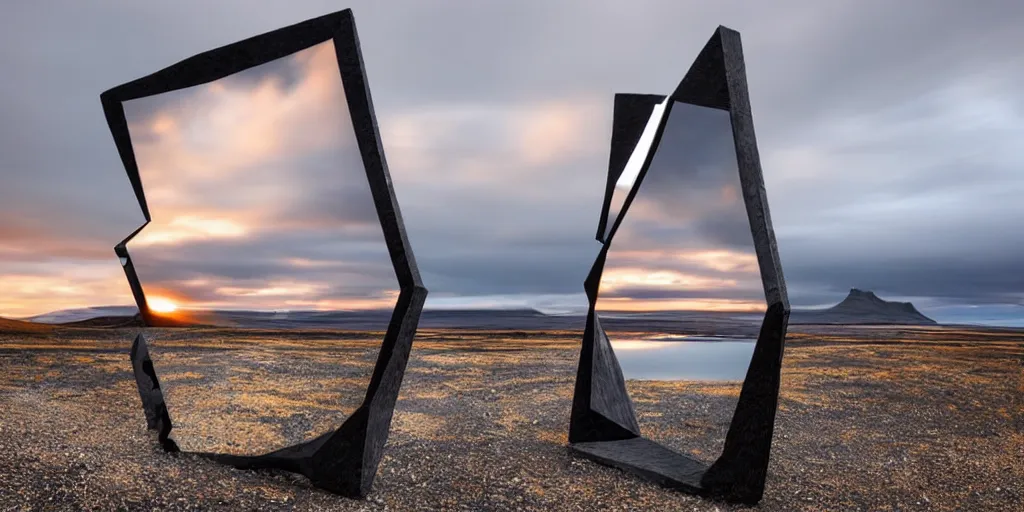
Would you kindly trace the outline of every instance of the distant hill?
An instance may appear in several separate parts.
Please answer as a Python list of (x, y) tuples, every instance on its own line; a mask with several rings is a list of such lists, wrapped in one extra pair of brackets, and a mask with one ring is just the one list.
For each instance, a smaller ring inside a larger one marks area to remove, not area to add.
[(0, 318), (0, 333), (27, 334), (44, 334), (52, 332), (54, 330), (53, 326), (18, 320)]
[[(323, 328), (381, 331), (386, 330), (393, 314), (393, 309), (380, 310), (342, 311), (289, 311), (271, 312), (249, 311), (227, 311), (191, 312), (199, 321), (210, 325), (266, 329)], [(424, 310), (418, 325), (420, 329), (460, 327), (485, 330), (490, 329), (538, 329), (562, 327), (557, 317), (550, 317), (534, 310)]]
[(841, 324), (854, 325), (877, 324), (900, 325), (936, 325), (937, 322), (921, 313), (910, 302), (896, 302), (886, 301), (876, 296), (873, 292), (851, 289), (847, 297), (840, 303), (830, 308), (822, 310), (795, 310), (791, 313), (790, 324)]
[[(365, 330), (386, 330), (394, 310), (339, 311), (242, 311), (234, 310), (188, 311), (176, 322), (168, 318), (166, 327), (180, 326), (185, 327), (209, 326), (264, 329), (306, 329), (311, 328)], [(420, 329), (462, 328), (484, 330), (496, 329), (503, 330), (549, 330), (582, 329), (584, 317), (577, 315), (548, 315), (532, 309), (490, 310), (481, 309), (477, 310), (428, 309), (423, 311), (419, 324)], [(56, 326), (102, 328), (139, 327), (144, 326), (135, 307), (121, 306), (102, 306), (55, 311), (25, 319), (38, 325), (46, 324)]]
[(145, 327), (140, 315), (136, 314), (132, 316), (103, 316), (68, 322), (64, 322), (56, 325), (67, 327), (94, 328), (116, 328)]
[[(386, 329), (392, 315), (392, 309), (355, 311), (181, 311), (165, 326), (209, 326), (260, 329), (336, 329), (380, 331)], [(645, 331), (671, 333), (708, 333), (757, 336), (762, 314), (686, 311), (628, 312), (602, 311), (600, 315), (603, 328), (609, 332)], [(585, 325), (585, 314), (550, 315), (531, 309), (424, 309), (419, 324), (419, 329), (528, 330), (582, 330)], [(873, 292), (854, 289), (840, 304), (824, 310), (793, 310), (790, 319), (791, 324), (849, 324), (936, 325), (935, 321), (923, 315), (910, 303), (891, 302), (880, 299)], [(26, 319), (37, 324), (100, 328), (141, 327), (142, 323), (135, 306), (103, 306), (53, 312)]]
[(138, 313), (138, 308), (134, 306), (95, 306), (97, 307), (78, 308), (54, 311), (24, 319), (31, 322), (46, 324), (64, 324), (85, 321), (102, 317), (126, 317), (130, 318), (134, 316)]

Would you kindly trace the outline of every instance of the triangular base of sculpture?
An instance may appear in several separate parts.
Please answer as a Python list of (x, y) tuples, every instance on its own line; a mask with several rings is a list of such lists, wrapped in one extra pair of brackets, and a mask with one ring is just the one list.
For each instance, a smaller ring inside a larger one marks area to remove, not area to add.
[(679, 453), (643, 437), (636, 437), (626, 440), (572, 444), (571, 449), (574, 453), (597, 462), (639, 475), (660, 485), (690, 493), (705, 495), (706, 491), (701, 484), (701, 480), (708, 468), (706, 464), (683, 454)]

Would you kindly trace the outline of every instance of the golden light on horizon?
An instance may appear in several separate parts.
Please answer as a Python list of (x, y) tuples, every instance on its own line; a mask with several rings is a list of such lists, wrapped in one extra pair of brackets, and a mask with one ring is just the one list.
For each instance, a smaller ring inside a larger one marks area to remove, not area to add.
[(671, 270), (658, 270), (626, 267), (608, 269), (602, 278), (601, 284), (602, 290), (609, 291), (632, 287), (647, 288), (662, 288), (698, 290), (709, 290), (717, 288), (734, 288), (737, 284), (736, 279), (726, 279), (689, 274)]
[(676, 254), (676, 259), (685, 262), (698, 265), (707, 269), (719, 272), (746, 273), (753, 275), (760, 275), (756, 253), (752, 252), (740, 252), (723, 249), (721, 250), (686, 251)]
[(656, 350), (670, 347), (672, 344), (660, 343), (656, 341), (636, 340), (618, 340), (610, 342), (616, 351), (623, 350)]
[(175, 312), (178, 310), (178, 306), (171, 300), (163, 297), (152, 297), (146, 299), (146, 303), (151, 312), (162, 314), (170, 314)]
[(221, 218), (217, 219), (202, 218), (192, 215), (183, 215), (176, 217), (168, 223), (152, 225), (148, 229), (141, 232), (131, 245), (136, 246), (146, 246), (166, 244), (175, 244), (188, 241), (200, 240), (239, 238), (244, 237), (249, 231), (246, 226), (234, 220)]
[(747, 313), (764, 312), (767, 307), (763, 301), (724, 299), (641, 299), (619, 298), (600, 298), (597, 307), (598, 311), (642, 312), (661, 311), (701, 311), (731, 313)]
[[(681, 264), (686, 265), (692, 272), (703, 273), (707, 272), (731, 274), (733, 278), (745, 274), (752, 276), (760, 276), (757, 257), (755, 251), (740, 251), (733, 249), (686, 249), (664, 248), (656, 249), (621, 250), (610, 255), (606, 268), (613, 269), (629, 269), (636, 272), (644, 272), (677, 271), (672, 267), (677, 267)], [(629, 262), (624, 265), (618, 261)]]
[[(55, 267), (55, 275), (27, 274), (4, 274), (0, 280), (3, 293), (0, 296), (0, 317), (9, 318), (24, 318), (66, 309), (84, 308), (94, 306), (98, 303), (128, 303), (132, 299), (123, 276), (123, 270), (115, 263), (106, 261), (95, 264), (85, 263), (73, 267), (66, 263)], [(69, 281), (76, 284), (69, 285)]]
[(285, 282), (281, 283), (272, 283), (264, 287), (223, 286), (218, 287), (214, 290), (217, 295), (228, 297), (285, 297), (290, 296), (297, 297), (314, 295), (323, 290), (325, 286), (314, 283), (291, 282)]

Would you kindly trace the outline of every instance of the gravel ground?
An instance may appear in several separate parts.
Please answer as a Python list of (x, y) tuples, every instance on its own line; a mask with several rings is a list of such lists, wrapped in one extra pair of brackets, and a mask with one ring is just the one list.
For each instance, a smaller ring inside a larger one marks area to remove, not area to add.
[[(564, 445), (579, 341), (574, 334), (422, 333), (415, 344), (386, 451), (369, 498), (351, 501), (313, 488), (302, 478), (285, 473), (239, 471), (190, 456), (159, 453), (145, 425), (127, 354), (133, 331), (69, 330), (35, 337), (0, 335), (0, 510), (697, 510), (744, 510), (660, 488), (616, 470), (571, 456)], [(921, 510), (1024, 511), (1024, 345), (1022, 333), (947, 329), (861, 329), (841, 331), (807, 328), (790, 336), (767, 490), (761, 510)], [(150, 346), (176, 426), (173, 436), (187, 449), (255, 453), (290, 444), (337, 426), (361, 397), (377, 347), (363, 336), (332, 333), (308, 336), (222, 331), (156, 331)], [(738, 388), (735, 384), (632, 381), (628, 383), (646, 436), (709, 461), (720, 449)]]

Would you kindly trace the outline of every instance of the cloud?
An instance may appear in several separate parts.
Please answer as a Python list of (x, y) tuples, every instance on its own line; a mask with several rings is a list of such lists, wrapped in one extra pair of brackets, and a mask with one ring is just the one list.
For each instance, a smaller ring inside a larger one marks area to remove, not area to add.
[[(434, 300), (548, 304), (576, 299), (598, 248), (593, 237), (604, 189), (613, 93), (668, 93), (717, 24), (742, 32), (752, 106), (772, 216), (793, 305), (835, 303), (853, 286), (871, 288), (888, 296), (961, 304), (1019, 304), (1024, 182), (1019, 142), (1024, 134), (1024, 102), (1018, 94), (1024, 75), (1016, 49), (1024, 45), (1024, 5), (1010, 1), (977, 5), (949, 0), (794, 2), (547, 2), (458, 4), (424, 1), (382, 4), (355, 0), (353, 7), (390, 171), (421, 272)], [(0, 23), (0, 46), (19, 49), (0, 54), (5, 75), (0, 96), (0, 277), (17, 275), (28, 261), (56, 287), (67, 266), (100, 264), (116, 242), (142, 222), (99, 108), (99, 92), (202, 51), (337, 9), (333, 2), (315, 0), (253, 6), (248, 2), (133, 4), (112, 1), (27, 3), (9, 7)], [(344, 196), (343, 182), (295, 180), (294, 186), (251, 187), (246, 196), (258, 204), (220, 204), (190, 192), (165, 197), (208, 227), (212, 221), (231, 221), (270, 245), (264, 248), (227, 237), (192, 239), (191, 268), (270, 282), (294, 274), (286, 260), (332, 261), (338, 249), (325, 238), (303, 245), (302, 254), (274, 255), (273, 244), (300, 243), (286, 233), (305, 227), (315, 230), (365, 210)], [(274, 82), (256, 73), (238, 78), (235, 88), (260, 88), (261, 108), (277, 108), (281, 116), (263, 124), (247, 118), (241, 101), (225, 117), (208, 119), (207, 132), (251, 157), (229, 159), (217, 174), (193, 172), (197, 189), (229, 188), (248, 163), (297, 152), (310, 176), (348, 173), (344, 165), (322, 165), (317, 133), (336, 143), (328, 116), (306, 115), (316, 105), (317, 88), (303, 80), (304, 63), (286, 60), (272, 63)], [(696, 238), (713, 240), (717, 249), (742, 251), (738, 217), (701, 217), (709, 220), (687, 224)], [(75, 277), (95, 302), (130, 303), (127, 285), (113, 286), (120, 271), (113, 262), (111, 287)], [(155, 102), (138, 116), (190, 107), (181, 98)], [(361, 238), (372, 228), (372, 214), (345, 227), (346, 239)], [(662, 210), (664, 216), (681, 216), (700, 204), (697, 197)], [(213, 249), (218, 243), (259, 257), (234, 261)], [(188, 167), (183, 153), (156, 159), (154, 164)], [(204, 140), (199, 130), (182, 134), (182, 148)], [(4, 291), (4, 300), (16, 304), (28, 291)], [(623, 250), (643, 249), (622, 236)], [(47, 310), (73, 303), (55, 298)], [(667, 270), (693, 273), (675, 262)], [(219, 215), (229, 205), (238, 217)], [(290, 124), (303, 130), (277, 130)]]
[[(282, 309), (300, 304), (310, 306), (380, 307), (382, 297), (394, 302), (395, 279), (346, 106), (333, 45), (331, 41), (209, 84), (128, 102), (126, 113), (153, 221), (128, 246), (144, 290), (178, 302), (178, 308)], [(343, 289), (328, 283), (345, 282)]]
[(69, 308), (94, 306), (96, 295), (116, 297), (124, 293), (126, 287), (122, 271), (116, 262), (90, 263), (74, 260), (51, 260), (39, 264), (4, 264), (6, 272), (2, 279), (4, 291), (0, 296), (0, 310), (8, 317), (27, 317), (54, 309), (54, 303)]
[[(677, 103), (671, 106), (659, 144), (650, 148), (654, 153), (649, 168), (637, 186), (638, 190), (613, 238), (601, 282), (599, 309), (643, 310), (679, 307), (718, 310), (734, 309), (745, 311), (764, 309), (763, 291), (745, 205), (740, 190), (740, 180), (728, 112)], [(641, 151), (646, 152), (646, 147), (638, 144)]]

